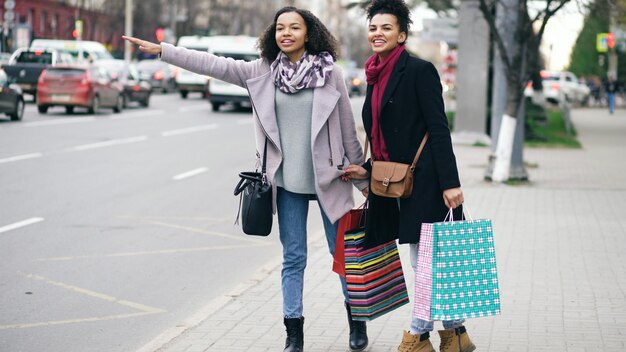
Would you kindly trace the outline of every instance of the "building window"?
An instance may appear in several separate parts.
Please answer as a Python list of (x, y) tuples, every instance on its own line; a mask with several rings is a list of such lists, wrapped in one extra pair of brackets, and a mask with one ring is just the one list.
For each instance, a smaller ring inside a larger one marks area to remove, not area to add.
[(28, 24), (32, 26), (34, 22), (35, 13), (35, 9), (31, 8), (28, 12), (27, 23)]
[(46, 28), (47, 22), (47, 13), (46, 11), (42, 11), (41, 13), (40, 20), (40, 32), (42, 35), (46, 34), (47, 30), (47, 26)]

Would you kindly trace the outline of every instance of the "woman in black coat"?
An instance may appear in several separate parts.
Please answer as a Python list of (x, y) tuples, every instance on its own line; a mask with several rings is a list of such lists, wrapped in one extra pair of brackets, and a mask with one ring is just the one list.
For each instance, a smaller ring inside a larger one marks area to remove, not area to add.
[[(425, 146), (416, 166), (411, 198), (399, 199), (379, 197), (369, 192), (368, 197), (369, 205), (366, 241), (368, 245), (375, 245), (399, 238), (399, 242), (411, 244), (411, 265), (417, 270), (417, 257), (421, 223), (443, 222), (450, 209), (455, 209), (454, 219), (460, 219), (463, 200), (455, 157), (453, 152), (450, 133), (444, 109), (440, 79), (432, 63), (410, 56), (404, 47), (410, 22), (409, 9), (402, 0), (374, 0), (368, 8), (369, 31), (368, 38), (374, 54), (366, 63), (368, 86), (362, 117), (367, 136), (371, 142), (373, 159), (411, 164), (426, 133), (430, 133)], [(404, 332), (403, 340), (397, 351), (434, 351), (429, 340), (429, 332), (433, 330), (433, 322), (413, 318), (410, 330)], [(463, 320), (443, 321), (445, 330), (439, 332), (442, 338), (441, 351), (472, 351), (475, 347), (470, 340), (463, 326)], [(368, 178), (372, 165), (369, 160), (363, 165), (350, 165), (346, 170), (346, 177), (357, 179)]]

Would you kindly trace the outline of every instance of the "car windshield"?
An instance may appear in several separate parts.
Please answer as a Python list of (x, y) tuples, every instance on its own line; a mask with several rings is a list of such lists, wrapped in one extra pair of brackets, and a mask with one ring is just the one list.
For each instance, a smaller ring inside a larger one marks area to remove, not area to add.
[(56, 68), (54, 69), (50, 69), (46, 70), (46, 77), (73, 77), (80, 76), (85, 74), (85, 70), (84, 69), (80, 69), (68, 68), (67, 69), (61, 68)]
[(48, 52), (36, 51), (23, 51), (19, 56), (16, 61), (20, 63), (27, 63), (48, 64), (52, 64), (52, 53)]
[(213, 53), (217, 56), (232, 58), (236, 60), (251, 61), (253, 61), (259, 58), (259, 54), (248, 54), (234, 53), (218, 52)]

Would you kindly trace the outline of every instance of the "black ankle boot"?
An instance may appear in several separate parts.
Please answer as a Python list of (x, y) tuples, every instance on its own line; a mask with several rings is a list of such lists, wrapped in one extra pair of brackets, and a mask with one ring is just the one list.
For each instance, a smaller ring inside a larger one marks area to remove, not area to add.
[(284, 322), (286, 329), (287, 335), (284, 352), (303, 352), (303, 336), (304, 338), (303, 329), (304, 317), (299, 318), (284, 318)]
[(346, 301), (345, 305), (347, 312), (348, 319), (350, 328), (350, 333), (349, 344), (351, 351), (361, 351), (365, 349), (368, 345), (368, 340), (365, 321), (357, 321), (352, 319), (350, 306)]

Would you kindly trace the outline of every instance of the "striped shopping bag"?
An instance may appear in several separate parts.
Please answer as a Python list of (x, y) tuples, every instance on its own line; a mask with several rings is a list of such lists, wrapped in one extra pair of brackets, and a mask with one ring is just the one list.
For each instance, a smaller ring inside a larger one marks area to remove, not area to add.
[(417, 318), (428, 320), (452, 320), (496, 315), (500, 315), (500, 294), (498, 281), (492, 223), (490, 219), (479, 219), (477, 220), (447, 221), (436, 223), (423, 223), (422, 227), (418, 252), (418, 269), (415, 282), (415, 306), (414, 313)]
[(365, 235), (364, 229), (353, 231), (345, 233), (345, 263), (347, 287), (353, 320), (368, 321), (374, 319), (407, 304), (409, 300), (396, 241), (391, 241), (372, 248), (363, 247)]

